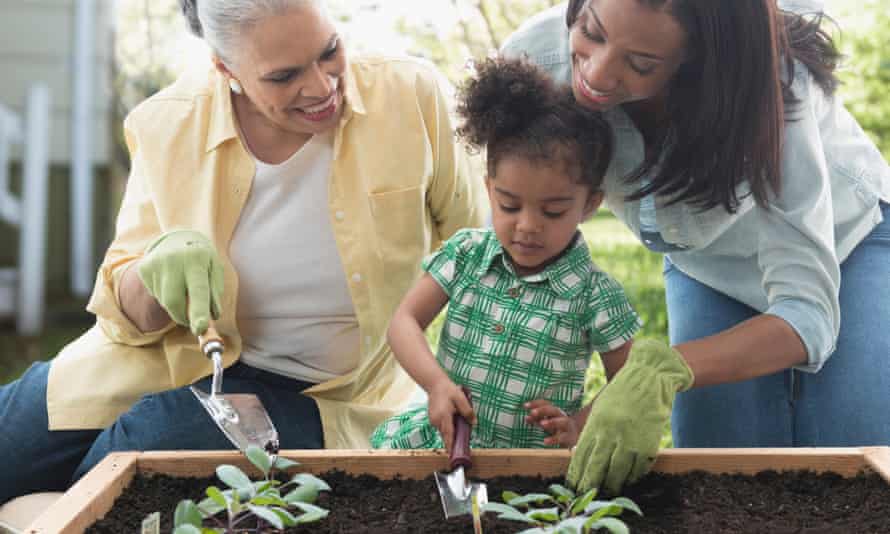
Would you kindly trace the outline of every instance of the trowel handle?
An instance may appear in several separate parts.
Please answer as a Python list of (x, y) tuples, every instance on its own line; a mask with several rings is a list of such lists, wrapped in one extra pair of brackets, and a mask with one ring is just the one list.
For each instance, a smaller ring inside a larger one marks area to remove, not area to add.
[[(451, 449), (450, 462), (450, 470), (452, 471), (458, 467), (463, 467), (469, 470), (472, 466), (469, 443), (470, 433), (470, 426), (467, 420), (459, 413), (455, 413), (453, 417), (454, 433), (454, 441)], [(470, 391), (466, 386), (461, 386), (461, 389), (472, 406), (472, 400)]]
[(222, 373), (223, 369), (222, 356), (224, 349), (224, 344), (222, 338), (215, 328), (215, 324), (211, 318), (207, 329), (204, 334), (198, 337), (200, 347), (204, 355), (213, 361), (213, 368), (211, 397), (221, 394), (222, 388)]
[(204, 334), (198, 337), (200, 347), (202, 351), (209, 359), (215, 351), (221, 354), (224, 350), (224, 345), (223, 340), (216, 329), (215, 323), (211, 318), (207, 329)]

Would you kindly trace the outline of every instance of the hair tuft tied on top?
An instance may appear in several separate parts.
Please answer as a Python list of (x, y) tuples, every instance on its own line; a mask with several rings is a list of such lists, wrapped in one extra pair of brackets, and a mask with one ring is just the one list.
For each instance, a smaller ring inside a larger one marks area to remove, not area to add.
[(458, 130), (459, 135), (472, 145), (480, 148), (498, 140), (524, 130), (551, 107), (556, 89), (553, 82), (545, 73), (528, 62), (501, 58), (488, 58), (476, 64), (476, 74), (461, 87), (457, 112), (466, 121)]
[(486, 150), (488, 177), (495, 177), (499, 161), (507, 157), (520, 157), (532, 162), (560, 167), (578, 181), (595, 190), (600, 189), (612, 152), (612, 137), (610, 128), (600, 113), (583, 108), (574, 101), (570, 88), (557, 85), (545, 71), (524, 59), (509, 59), (498, 57), (486, 59), (477, 65), (475, 75), (460, 88), (457, 112), (464, 122), (456, 132), (473, 148)]

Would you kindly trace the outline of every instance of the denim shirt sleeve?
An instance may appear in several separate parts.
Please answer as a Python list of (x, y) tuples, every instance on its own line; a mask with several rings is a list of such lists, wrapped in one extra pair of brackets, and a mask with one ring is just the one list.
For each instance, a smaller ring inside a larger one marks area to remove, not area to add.
[(833, 351), (839, 331), (840, 321), (839, 297), (840, 269), (835, 247), (834, 223), (830, 177), (819, 129), (817, 109), (824, 105), (825, 96), (805, 67), (797, 63), (792, 89), (799, 102), (790, 112), (786, 123), (781, 172), (783, 176), (781, 192), (772, 199), (769, 209), (763, 209), (757, 218), (758, 262), (763, 275), (762, 282), (769, 304), (766, 313), (780, 317), (791, 325), (805, 344), (808, 355), (807, 364), (796, 368), (814, 373), (819, 370)]

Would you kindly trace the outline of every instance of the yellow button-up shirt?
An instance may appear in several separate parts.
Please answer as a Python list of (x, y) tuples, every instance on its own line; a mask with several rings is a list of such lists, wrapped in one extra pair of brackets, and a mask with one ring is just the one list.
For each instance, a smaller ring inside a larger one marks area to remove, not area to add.
[[(455, 140), (446, 98), (434, 68), (416, 60), (370, 57), (351, 60), (346, 78), (344, 114), (336, 129), (329, 187), (328, 212), (361, 332), (360, 363), (352, 372), (305, 390), (319, 405), (326, 448), (366, 448), (371, 430), (409, 399), (415, 385), (396, 362), (385, 341), (385, 330), (399, 300), (418, 276), (422, 257), (461, 227), (483, 225), (487, 205), (481, 179), (470, 176), (470, 158)], [(152, 239), (172, 229), (185, 228), (202, 232), (214, 242), (226, 267), (222, 312), (216, 326), (226, 341), (225, 366), (233, 364), (240, 356), (241, 340), (235, 323), (238, 277), (228, 255), (228, 245), (251, 188), (256, 166), (238, 136), (229, 90), (224, 78), (212, 69), (200, 75), (187, 75), (133, 109), (123, 124), (133, 163), (113, 240), (102, 263), (88, 309), (97, 316), (97, 325), (63, 350), (52, 363), (46, 391), (50, 430), (105, 428), (144, 394), (185, 386), (213, 372), (188, 329), (172, 324), (156, 332), (142, 333), (121, 311), (116, 291), (123, 271), (141, 256)]]

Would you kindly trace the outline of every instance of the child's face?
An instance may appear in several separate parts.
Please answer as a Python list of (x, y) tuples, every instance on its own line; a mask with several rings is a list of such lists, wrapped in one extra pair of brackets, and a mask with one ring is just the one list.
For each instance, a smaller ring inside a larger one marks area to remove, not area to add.
[(579, 224), (595, 212), (602, 199), (602, 192), (591, 192), (589, 187), (575, 182), (560, 166), (533, 162), (521, 157), (505, 156), (497, 164), (494, 177), (489, 177), (486, 182), (491, 205), (493, 225), (498, 239), (509, 255), (518, 274), (524, 276), (540, 272), (566, 248), (574, 235)]

